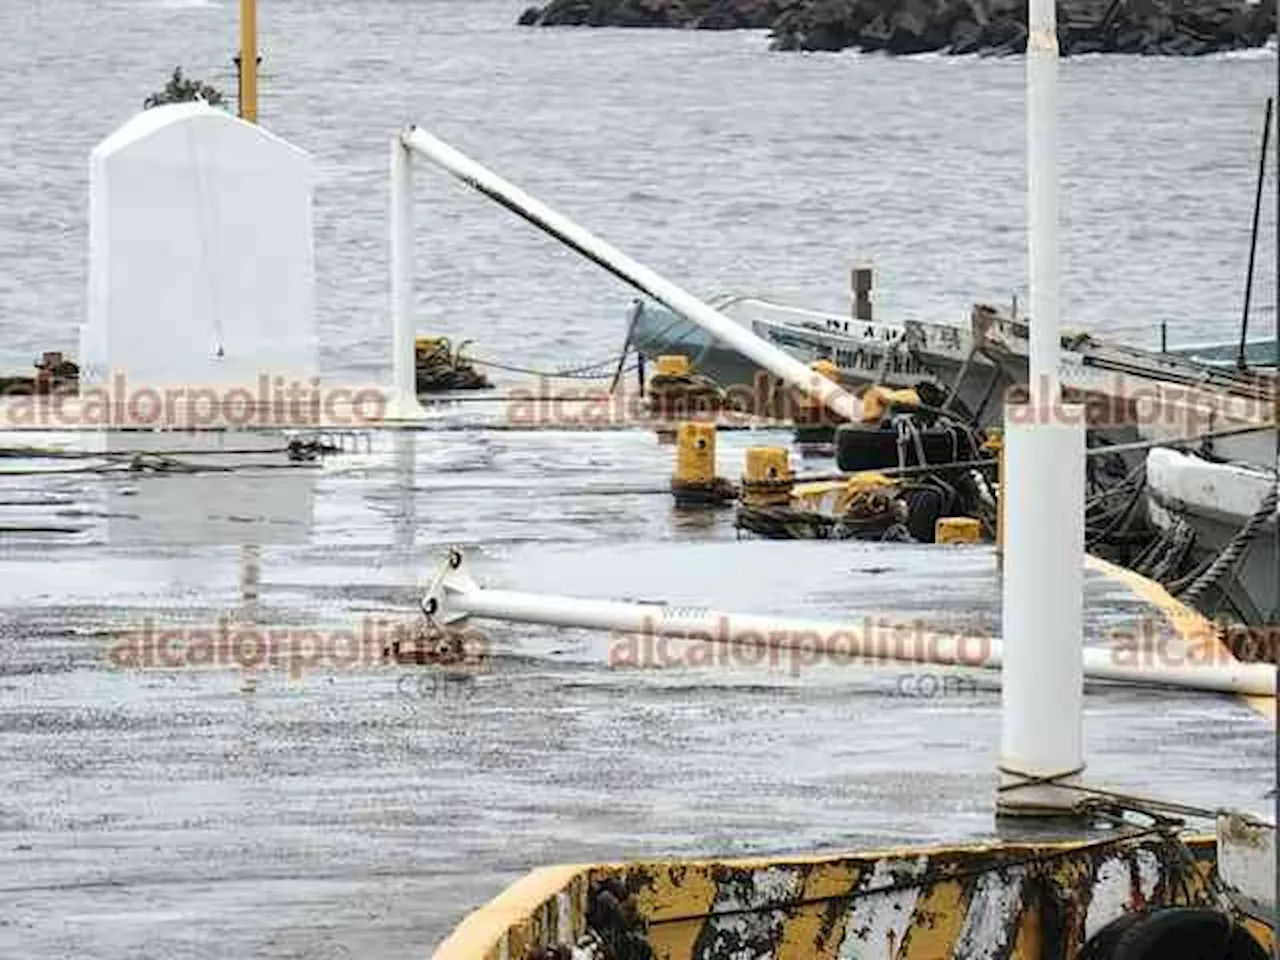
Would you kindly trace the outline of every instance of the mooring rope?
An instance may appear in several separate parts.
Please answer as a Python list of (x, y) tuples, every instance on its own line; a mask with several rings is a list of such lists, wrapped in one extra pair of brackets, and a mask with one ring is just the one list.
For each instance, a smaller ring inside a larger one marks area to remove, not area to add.
[(1214, 585), (1234, 567), (1267, 518), (1274, 514), (1280, 498), (1280, 487), (1274, 483), (1257, 510), (1245, 523), (1209, 567), (1179, 594), (1179, 599), (1193, 605), (1209, 587)]
[[(568, 379), (601, 380), (608, 379), (614, 375), (614, 370), (602, 371), (602, 367), (618, 364), (619, 360), (625, 358), (625, 354), (621, 356), (615, 355), (608, 359), (594, 363), (558, 370), (547, 370), (521, 366), (469, 356), (466, 360), (475, 365), (550, 379)], [(630, 372), (638, 367), (638, 361), (623, 367), (623, 372)]]

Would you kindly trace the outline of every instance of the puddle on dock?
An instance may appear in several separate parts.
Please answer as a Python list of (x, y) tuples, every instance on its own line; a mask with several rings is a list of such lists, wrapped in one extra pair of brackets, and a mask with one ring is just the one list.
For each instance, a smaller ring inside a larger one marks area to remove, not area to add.
[[(484, 667), (458, 676), (394, 665), (261, 670), (250, 683), (237, 667), (141, 670), (112, 665), (120, 630), (141, 625), (200, 627), (238, 616), (330, 632), (414, 618), (420, 587), (451, 545), (462, 546), (483, 585), (588, 597), (640, 599), (824, 619), (893, 612), (941, 628), (972, 625), (998, 635), (998, 591), (991, 549), (820, 542), (739, 541), (729, 512), (675, 511), (665, 491), (673, 452), (643, 430), (600, 434), (492, 432), (378, 435), (370, 449), (297, 470), (312, 490), (314, 508), (301, 542), (242, 547), (124, 544), (109, 539), (109, 485), (193, 484), (187, 476), (0, 476), (0, 687), (0, 843), (0, 894), (8, 905), (0, 925), (2, 956), (394, 958), (423, 955), (468, 911), (534, 865), (654, 855), (734, 854), (932, 841), (990, 835), (1000, 700), (991, 675), (953, 682), (938, 668), (776, 664), (634, 669), (619, 665), (619, 639), (597, 632), (478, 622), (490, 647)], [(1273, 727), (1232, 697), (1092, 685), (1086, 699), (1087, 756), (1094, 781), (1194, 804), (1268, 812), (1275, 768)], [(1149, 612), (1123, 587), (1090, 572), (1086, 594), (1091, 642)], [(746, 445), (786, 442), (782, 434), (743, 432), (720, 437), (720, 474), (737, 476)]]

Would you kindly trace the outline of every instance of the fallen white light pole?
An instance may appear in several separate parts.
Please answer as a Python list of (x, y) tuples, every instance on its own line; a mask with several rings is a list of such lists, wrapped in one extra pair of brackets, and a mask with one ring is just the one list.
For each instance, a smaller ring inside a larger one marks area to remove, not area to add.
[[(612, 631), (628, 637), (675, 640), (772, 651), (790, 651), (785, 665), (798, 669), (824, 662), (839, 666), (896, 661), (993, 670), (1001, 668), (1007, 654), (1001, 641), (983, 634), (929, 629), (922, 621), (867, 615), (860, 624), (736, 613), (660, 603), (595, 600), (482, 588), (463, 568), (463, 556), (455, 549), (431, 582), (421, 602), (428, 620), (444, 628), (474, 618)], [(1275, 695), (1277, 673), (1269, 664), (1161, 665), (1145, 666), (1122, 663), (1114, 650), (1103, 648), (1084, 648), (1080, 669), (1093, 679), (1262, 696)], [(669, 666), (662, 652), (653, 651), (654, 666)], [(765, 660), (742, 657), (740, 663), (762, 665)]]
[(440, 166), (456, 178), (548, 234), (644, 294), (661, 303), (792, 386), (821, 403), (839, 417), (855, 423), (860, 417), (861, 402), (836, 384), (648, 268), (635, 261), (560, 214), (425, 131), (411, 126), (400, 137), (404, 146)]
[(1002, 633), (1007, 646), (1002, 675), (1002, 716), (997, 807), (998, 815), (1052, 816), (1071, 813), (1080, 797), (1076, 787), (1084, 770), (1082, 718), (1083, 684), (1091, 652), (1083, 646), (1083, 580), (1085, 489), (1085, 418), (1082, 406), (1062, 406), (1059, 381), (1057, 140), (1056, 119), (1057, 42), (1055, 0), (1029, 0), (1026, 60), (1027, 209), (1030, 298), (1029, 333), (1029, 386), (1027, 402), (1005, 407), (1006, 537), (1003, 560)]

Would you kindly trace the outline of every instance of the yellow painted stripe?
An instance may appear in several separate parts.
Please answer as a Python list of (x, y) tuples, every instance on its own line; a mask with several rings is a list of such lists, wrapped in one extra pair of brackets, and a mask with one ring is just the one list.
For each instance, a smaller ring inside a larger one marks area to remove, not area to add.
[[(756, 870), (823, 864), (845, 863), (872, 866), (879, 860), (926, 856), (931, 858), (954, 859), (963, 863), (975, 857), (990, 858), (993, 854), (1013, 858), (1060, 853), (1093, 846), (1096, 842), (1087, 840), (1066, 840), (1062, 841), (1003, 843), (998, 841), (911, 846), (862, 851), (827, 851), (808, 854), (762, 857), (609, 863), (593, 865), (590, 869), (601, 874), (648, 874), (677, 867), (705, 872), (709, 876), (721, 868)], [(1212, 851), (1215, 841), (1212, 835), (1187, 839), (1188, 845), (1206, 845)]]
[(649, 921), (686, 917), (699, 918), (677, 923), (664, 923), (650, 927), (647, 938), (658, 960), (687, 960), (693, 955), (694, 947), (705, 923), (703, 916), (709, 912), (715, 900), (718, 888), (711, 871), (701, 867), (668, 864), (653, 866), (651, 870), (642, 870), (650, 881), (636, 893), (636, 904), (640, 916)]
[(1041, 918), (1041, 911), (1033, 908), (1023, 911), (1020, 921), (1014, 947), (1011, 956), (1011, 960), (1040, 960), (1046, 953)]
[(910, 924), (895, 960), (936, 960), (950, 956), (966, 918), (966, 904), (972, 891), (972, 880), (967, 888), (960, 880), (944, 880), (929, 887), (917, 902)]
[[(468, 916), (435, 951), (432, 960), (521, 960), (527, 948), (542, 942), (570, 939), (583, 928), (589, 882), (607, 876), (643, 881), (635, 895), (639, 915), (646, 920), (691, 918), (685, 923), (661, 923), (648, 930), (658, 960), (690, 960), (718, 890), (716, 879), (725, 870), (758, 870), (789, 867), (804, 870), (803, 899), (841, 896), (855, 889), (861, 879), (880, 860), (928, 856), (936, 867), (964, 869), (978, 860), (1020, 860), (1032, 855), (1048, 856), (1090, 846), (1088, 840), (1039, 843), (997, 843), (912, 847), (854, 853), (819, 853), (797, 857), (555, 866), (537, 870), (516, 882), (488, 904)], [(940, 946), (956, 942), (972, 890), (962, 881), (944, 879), (923, 892), (912, 917), (913, 923), (894, 960), (936, 959)], [(843, 941), (847, 910), (842, 900), (797, 908), (782, 927), (775, 960), (834, 960)], [(1190, 884), (1197, 899), (1206, 896), (1216, 842), (1212, 834), (1184, 838), (1198, 860)], [(1066, 859), (1056, 862), (1049, 877), (1062, 896), (1088, 882), (1089, 869), (1082, 862)], [(1013, 955), (1016, 960), (1032, 960), (1042, 934), (1028, 910), (1021, 920)], [(568, 893), (571, 931), (559, 931), (558, 893)], [(1082, 915), (1069, 924), (1076, 929), (1083, 920)]]
[(1275, 956), (1276, 932), (1265, 923), (1252, 917), (1243, 917), (1242, 924), (1268, 955)]
[[(1150, 603), (1162, 612), (1178, 635), (1185, 643), (1199, 645), (1208, 637), (1215, 645), (1214, 662), (1233, 661), (1234, 657), (1219, 639), (1211, 621), (1167, 592), (1163, 586), (1135, 572), (1091, 555), (1086, 555), (1086, 568), (1107, 576), (1124, 584), (1137, 596)], [(1276, 719), (1276, 698), (1263, 696), (1241, 696), (1242, 700), (1258, 713), (1272, 721)]]
[[(797, 908), (795, 913), (784, 922), (774, 960), (835, 960), (842, 942), (848, 910), (844, 900), (825, 900)], [(808, 869), (801, 896), (804, 901), (838, 897), (852, 892), (859, 883), (862, 873), (857, 864), (846, 862), (814, 864)]]

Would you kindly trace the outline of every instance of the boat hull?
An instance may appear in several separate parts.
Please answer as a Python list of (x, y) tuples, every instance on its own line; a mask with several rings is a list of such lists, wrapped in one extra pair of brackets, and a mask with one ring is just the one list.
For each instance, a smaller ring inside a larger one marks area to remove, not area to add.
[[(1190, 526), (1195, 538), (1190, 552), (1192, 569), (1221, 554), (1262, 506), (1276, 483), (1276, 473), (1244, 464), (1211, 462), (1194, 455), (1158, 448), (1147, 456), (1148, 513), (1155, 528), (1169, 532), (1180, 520)], [(1276, 526), (1280, 514), (1274, 506), (1269, 517), (1260, 523), (1232, 569), (1202, 597), (1201, 606), (1212, 610), (1228, 604), (1248, 623), (1268, 623), (1280, 609), (1280, 558), (1276, 546)]]
[[(1211, 836), (1172, 842), (1162, 837), (1127, 835), (1103, 839), (1026, 843), (994, 843), (822, 856), (719, 861), (665, 861), (610, 865), (553, 867), (534, 872), (465, 920), (434, 953), (434, 960), (515, 960), (562, 955), (597, 957), (653, 956), (673, 960), (724, 960), (744, 956), (791, 960), (850, 957), (915, 960), (954, 956), (997, 956), (1020, 960), (1067, 960), (1078, 956), (1083, 945), (1126, 913), (1173, 905), (1213, 906), (1217, 845)], [(1264, 921), (1245, 917), (1238, 922), (1256, 942), (1269, 949), (1275, 933)]]
[[(963, 328), (940, 325), (897, 325), (854, 320), (743, 298), (734, 298), (715, 305), (763, 339), (808, 365), (824, 358), (835, 363), (841, 385), (854, 391), (875, 384), (904, 389), (928, 381), (948, 389), (956, 384), (956, 399), (962, 410), (974, 414), (983, 427), (1000, 423), (1003, 391), (1017, 378), (1016, 362), (1012, 374), (972, 351), (972, 339)], [(631, 331), (631, 344), (645, 358), (677, 354), (688, 357), (691, 367), (732, 391), (748, 391), (747, 402), (761, 409), (772, 388), (769, 375), (749, 359), (718, 342), (698, 326), (662, 308), (637, 303)]]
[[(981, 428), (1002, 423), (1005, 401), (1028, 381), (1027, 325), (981, 305), (974, 308), (968, 326), (909, 321), (898, 324), (856, 320), (749, 298), (729, 298), (715, 304), (719, 310), (804, 363), (825, 359), (835, 362), (841, 384), (855, 391), (877, 383), (896, 389), (929, 381), (954, 394), (962, 413), (969, 413)], [(1131, 439), (1135, 432), (1145, 440), (1179, 441), (1213, 431), (1269, 422), (1273, 403), (1270, 383), (1264, 376), (1200, 364), (1186, 358), (1101, 342), (1083, 334), (1064, 335), (1059, 370), (1067, 401), (1084, 405), (1088, 425), (1113, 440)], [(757, 395), (771, 388), (756, 365), (718, 342), (694, 324), (661, 307), (638, 303), (632, 315), (631, 344), (646, 358), (678, 353), (688, 357), (692, 367), (727, 387), (746, 389)], [(1273, 440), (1257, 433), (1214, 440), (1216, 456), (1250, 458)]]

